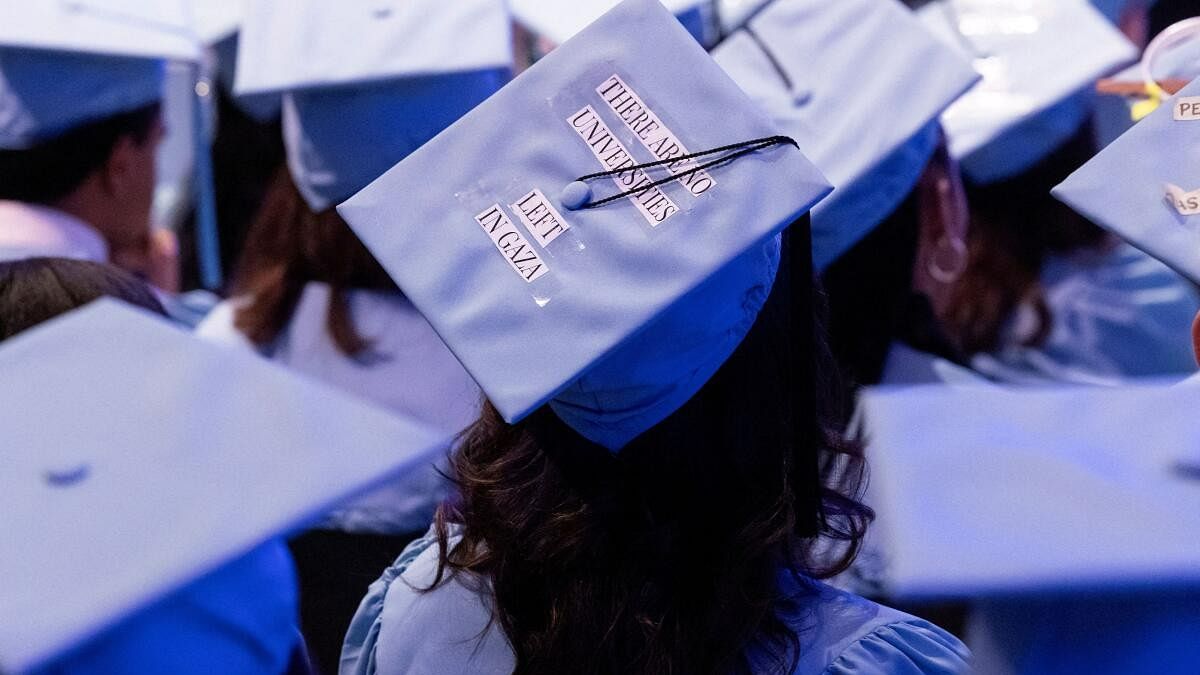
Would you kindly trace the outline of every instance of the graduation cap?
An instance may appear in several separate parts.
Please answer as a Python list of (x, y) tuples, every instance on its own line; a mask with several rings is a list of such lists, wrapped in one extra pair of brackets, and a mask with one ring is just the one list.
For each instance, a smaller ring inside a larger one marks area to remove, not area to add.
[(283, 120), (289, 167), (302, 195), (314, 211), (322, 211), (349, 197), (502, 86), (510, 76), (512, 57), (510, 21), (502, 0), (413, 0), (376, 3), (332, 3), (321, 0), (251, 0), (240, 39), (236, 94), (283, 92)]
[(1111, 144), (1052, 191), (1053, 195), (1086, 217), (1171, 267), (1195, 283), (1200, 283), (1200, 167), (1195, 162), (1193, 149), (1200, 140), (1200, 80), (1196, 80)]
[[(557, 45), (565, 42), (617, 4), (617, 0), (573, 0), (567, 3), (560, 0), (510, 0), (509, 5), (512, 13), (517, 21), (534, 33), (547, 39)], [(702, 44), (707, 44), (709, 19), (705, 0), (662, 0), (662, 4), (677, 16), (694, 38)]]
[(153, 603), (272, 539), (298, 528), (361, 491), (432, 461), (448, 440), (440, 434), (245, 353), (210, 344), (116, 301), (102, 300), (16, 336), (0, 346), (0, 482), (0, 538), (9, 544), (0, 564), (0, 670), (19, 673), (45, 664)]
[[(186, 64), (196, 73), (202, 52), (194, 33), (186, 0), (72, 0), (68, 2), (19, 2), (15, 0), (0, 0), (0, 117), (0, 150), (22, 150), (49, 141), (75, 128), (164, 100), (167, 61)], [(189, 157), (196, 162), (198, 224), (197, 243), (203, 285), (211, 289), (220, 285), (221, 274), (207, 149), (196, 123), (190, 125), (192, 138), (164, 144), (167, 157), (188, 157), (185, 147), (189, 139), (196, 151)], [(186, 106), (186, 102), (175, 96), (167, 106)]]
[(615, 450), (677, 409), (700, 388), (740, 343), (770, 291), (779, 259), (779, 233), (830, 191), (824, 178), (656, 0), (626, 0), (531, 67), (496, 94), (338, 208), (340, 212), (469, 371), (507, 421), (513, 424), (548, 401), (561, 418), (591, 440)]
[(837, 189), (813, 211), (814, 266), (821, 271), (893, 212), (914, 187), (939, 141), (937, 116), (979, 79), (964, 56), (931, 34), (907, 8), (893, 0), (777, 0), (765, 6), (713, 50), (713, 58), (769, 114), (782, 132), (796, 140), (802, 150), (823, 172)]
[(196, 61), (200, 53), (188, 30), (183, 5), (179, 2), (137, 2), (133, 0), (79, 0), (75, 2), (23, 2), (3, 0), (0, 4), (0, 92), (0, 149), (22, 150), (54, 138), (81, 125), (140, 108), (160, 100), (163, 92), (163, 65), (165, 60)]
[(1138, 58), (1136, 48), (1086, 0), (938, 0), (924, 6), (917, 12), (937, 34), (971, 58), (984, 79), (970, 92), (950, 107), (942, 117), (953, 155), (960, 160), (967, 175), (978, 183), (990, 183), (1013, 177), (1031, 167), (1072, 136), (1090, 113), (1090, 89), (1097, 79)]
[(193, 31), (199, 41), (207, 45), (215, 45), (235, 35), (240, 28), (246, 9), (247, 0), (190, 0), (189, 6)]
[(1200, 387), (1193, 384), (1174, 387), (1080, 388), (1021, 390), (981, 387), (931, 387), (868, 391), (863, 399), (879, 533), (889, 554), (885, 585), (892, 598), (920, 599), (1196, 585), (1200, 576), (1200, 516), (1199, 426), (1195, 423)]

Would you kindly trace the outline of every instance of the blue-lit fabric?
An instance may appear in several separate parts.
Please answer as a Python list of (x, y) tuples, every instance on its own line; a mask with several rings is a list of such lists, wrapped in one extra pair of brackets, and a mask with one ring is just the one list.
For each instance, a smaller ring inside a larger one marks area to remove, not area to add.
[(284, 542), (272, 541), (167, 597), (95, 637), (73, 651), (34, 671), (29, 675), (142, 675), (152, 673), (179, 675), (258, 675), (284, 672), (292, 654), (300, 642), (296, 570)]
[[(492, 621), (487, 583), (453, 577), (429, 593), (418, 590), (433, 586), (438, 562), (438, 543), (432, 530), (424, 537), (412, 543), (369, 589), (351, 623), (342, 651), (340, 675), (390, 675), (444, 672), (507, 675), (515, 666), (513, 651), (498, 624)], [(836, 675), (896, 675), (902, 673), (922, 673), (926, 675), (956, 675), (969, 672), (970, 653), (958, 640), (933, 624), (816, 582), (799, 583), (789, 575), (779, 575), (787, 591), (803, 597), (801, 614), (786, 618), (800, 639), (800, 660), (794, 674), (825, 673)], [(451, 529), (450, 548), (459, 542), (457, 530)]]
[(164, 85), (164, 64), (160, 60), (5, 47), (0, 49), (0, 150), (26, 149), (56, 137), (79, 126), (151, 104), (161, 99)]
[(706, 11), (700, 6), (696, 6), (678, 13), (677, 17), (681, 23), (693, 37), (701, 44), (706, 46), (710, 43), (712, 31)]
[[(614, 450), (688, 400), (738, 341), (774, 271), (761, 253), (779, 233), (830, 191), (825, 179), (794, 146), (776, 145), (710, 170), (713, 188), (694, 196), (676, 180), (662, 187), (679, 211), (653, 228), (629, 199), (571, 212), (556, 201), (565, 187), (577, 178), (604, 169), (580, 133), (599, 146), (616, 137), (638, 163), (654, 160), (596, 89), (618, 74), (691, 152), (778, 134), (775, 127), (656, 0), (628, 0), (545, 57), (510, 84), (343, 205), (340, 212), (469, 371), (508, 422), (515, 422), (591, 375), (556, 403), (567, 421)], [(475, 217), (499, 204), (521, 232), (517, 212), (509, 208), (536, 187), (544, 193), (570, 227), (544, 248), (530, 234), (525, 252), (536, 251), (549, 271), (530, 283), (513, 269)], [(621, 348), (632, 340), (698, 348), (672, 355), (670, 369), (651, 362), (664, 352)], [(590, 183), (598, 198), (619, 191), (608, 177)], [(575, 117), (589, 105), (596, 114)], [(597, 116), (613, 133), (600, 132)], [(705, 285), (714, 275), (724, 282)]]
[(859, 179), (836, 191), (827, 202), (823, 202), (814, 209), (812, 238), (814, 268), (820, 273), (850, 249), (895, 211), (914, 189), (943, 136), (940, 125), (936, 120), (930, 123)]
[[(535, 34), (555, 44), (560, 44), (568, 40), (605, 12), (618, 4), (618, 0), (573, 0), (567, 3), (560, 0), (512, 0), (508, 3), (514, 18)], [(710, 24), (710, 11), (703, 0), (663, 0), (664, 6), (673, 13), (698, 42), (706, 46), (713, 30)]]
[(388, 80), (383, 82), (295, 91), (285, 94), (283, 102), (283, 123), (289, 170), (306, 201), (314, 211), (322, 211), (353, 195), (503, 86), (510, 77), (507, 68), (485, 71), (444, 74)]
[(1174, 120), (1174, 105), (1180, 98), (1200, 95), (1200, 80), (1197, 80), (1117, 139), (1053, 190), (1053, 195), (1089, 219), (1165, 263), (1192, 281), (1200, 283), (1200, 215), (1182, 215), (1167, 199), (1167, 184), (1174, 184), (1189, 192), (1200, 189), (1200, 164), (1195, 161), (1196, 140), (1200, 122)]
[(1032, 346), (1024, 344), (1023, 320), (1033, 319), (1033, 309), (1021, 306), (998, 351), (977, 356), (971, 363), (975, 369), (998, 381), (1019, 384), (1067, 383), (1116, 385), (1138, 377), (1184, 377), (1197, 369), (1190, 339), (1190, 326), (1200, 308), (1200, 298), (1195, 287), (1173, 271), (1132, 246), (1122, 245), (1114, 250), (1100, 253), (1086, 252), (1067, 257), (1054, 257), (1047, 261), (1040, 281), (1053, 321), (1044, 344)]
[(965, 175), (976, 183), (986, 185), (1012, 178), (1038, 163), (1077, 133), (1092, 111), (1096, 97), (1088, 88), (1067, 97), (1046, 110), (1002, 132), (993, 140), (961, 159), (960, 165)]
[(710, 379), (744, 339), (771, 291), (780, 258), (779, 236), (735, 259), (634, 337), (628, 340), (556, 396), (549, 404), (557, 416), (585, 437), (611, 450), (618, 449), (631, 440), (634, 431), (650, 429), (680, 407)]
[(713, 58), (765, 110), (784, 133), (796, 139), (801, 149), (836, 186), (833, 194), (813, 209), (813, 246), (815, 266), (820, 272), (895, 210), (916, 184), (938, 141), (937, 116), (979, 80), (968, 59), (930, 33), (911, 11), (893, 0), (775, 0), (713, 50)]
[(989, 599), (975, 606), (967, 626), (967, 639), (975, 653), (979, 673), (1087, 673), (1091, 675), (1193, 675), (1200, 660), (1200, 641), (1194, 638), (1200, 631), (1200, 593), (1194, 588), (1155, 592), (1128, 592), (1103, 596), (1092, 594), (1034, 598)]

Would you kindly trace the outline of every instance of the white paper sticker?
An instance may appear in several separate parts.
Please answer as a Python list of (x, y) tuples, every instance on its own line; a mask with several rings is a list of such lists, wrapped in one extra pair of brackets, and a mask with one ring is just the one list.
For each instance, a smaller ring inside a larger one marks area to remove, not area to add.
[(538, 243), (544, 248), (570, 228), (569, 224), (540, 190), (535, 189), (511, 206), (513, 210)]
[[(591, 106), (586, 106), (566, 120), (589, 148), (598, 161), (606, 170), (617, 171), (635, 166), (637, 163)], [(678, 207), (658, 186), (628, 196), (652, 227), (656, 227), (680, 211)], [(611, 177), (621, 192), (636, 190), (655, 182), (641, 170), (630, 170), (615, 174)]]
[(1177, 99), (1174, 104), (1174, 119), (1178, 121), (1200, 121), (1200, 97), (1183, 97)]
[(536, 251), (528, 242), (509, 218), (498, 203), (474, 217), (489, 236), (497, 248), (512, 268), (527, 282), (531, 283), (550, 271), (547, 265), (541, 260)]
[[(659, 161), (690, 154), (688, 149), (644, 102), (639, 95), (618, 76), (613, 74), (595, 90), (641, 143)], [(715, 180), (705, 171), (696, 171), (680, 178), (679, 182), (694, 195), (698, 196), (705, 193), (715, 185)], [(667, 169), (675, 176), (687, 171), (694, 161), (686, 160), (667, 165)]]
[(1188, 192), (1177, 186), (1172, 184), (1167, 184), (1166, 189), (1167, 195), (1167, 199), (1180, 215), (1187, 216), (1200, 215), (1200, 189)]

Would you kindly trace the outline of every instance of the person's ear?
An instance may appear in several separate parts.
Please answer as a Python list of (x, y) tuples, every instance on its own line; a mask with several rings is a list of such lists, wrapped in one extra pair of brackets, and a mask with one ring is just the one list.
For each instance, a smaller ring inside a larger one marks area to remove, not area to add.
[(954, 284), (965, 271), (969, 256), (967, 244), (970, 216), (965, 190), (958, 165), (951, 156), (943, 139), (926, 168), (917, 186), (920, 215), (919, 247), (914, 276), (914, 288), (927, 293), (933, 292), (928, 283), (945, 286)]
[(135, 188), (139, 173), (140, 164), (143, 160), (144, 151), (140, 144), (130, 135), (123, 135), (116, 142), (107, 160), (102, 168), (101, 183), (107, 193), (112, 197), (120, 199), (129, 194)]
[(937, 238), (946, 238), (965, 242), (968, 235), (970, 219), (970, 213), (960, 168), (957, 161), (950, 155), (945, 138), (936, 150), (923, 180), (929, 197), (929, 207), (926, 212), (926, 219), (934, 228)]

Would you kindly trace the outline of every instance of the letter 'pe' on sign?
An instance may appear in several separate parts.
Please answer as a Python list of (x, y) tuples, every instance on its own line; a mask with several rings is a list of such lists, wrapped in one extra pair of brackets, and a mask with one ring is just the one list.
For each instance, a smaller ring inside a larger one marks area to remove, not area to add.
[[(338, 208), (340, 212), (469, 371), (509, 423), (517, 421), (551, 399), (741, 256), (764, 245), (830, 191), (823, 175), (791, 145), (775, 146), (708, 170), (715, 185), (697, 196), (663, 167), (647, 168), (644, 175), (667, 180), (657, 191), (570, 211), (558, 201), (565, 188), (584, 175), (656, 161), (656, 157), (602, 96), (601, 87), (616, 74), (665, 128), (692, 152), (778, 135), (779, 131), (657, 0), (626, 0), (546, 56), (497, 93)], [(516, 273), (476, 218), (498, 205), (549, 270), (530, 282)], [(521, 205), (536, 189), (570, 225), (557, 232), (539, 209), (522, 216)], [(590, 181), (594, 201), (625, 192), (621, 185), (642, 171), (628, 171)], [(570, 120), (588, 108), (599, 121), (586, 139)], [(642, 208), (665, 218), (650, 225)]]

